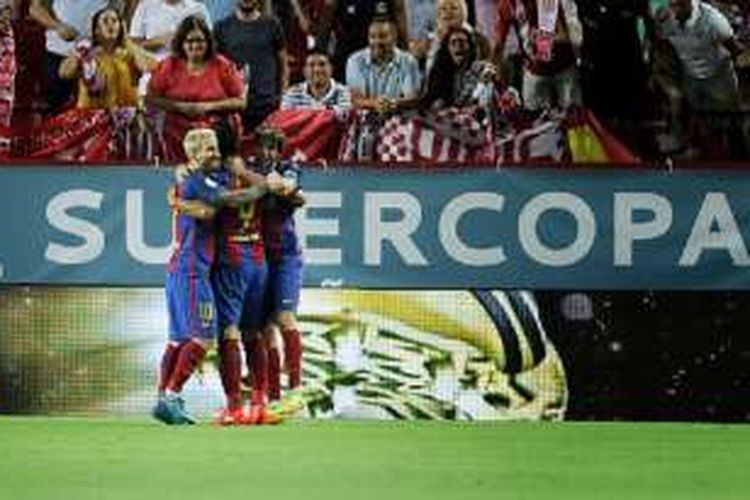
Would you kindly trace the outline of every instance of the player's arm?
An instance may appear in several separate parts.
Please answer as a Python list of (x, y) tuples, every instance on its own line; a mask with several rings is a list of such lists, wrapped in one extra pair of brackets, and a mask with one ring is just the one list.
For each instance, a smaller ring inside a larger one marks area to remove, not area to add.
[(296, 162), (291, 162), (281, 173), (281, 187), (278, 193), (291, 199), (301, 188), (300, 182), (301, 170), (299, 166)]
[(247, 169), (244, 161), (240, 156), (235, 156), (229, 160), (228, 165), (230, 170), (243, 188), (241, 189), (225, 191), (220, 197), (220, 203), (234, 206), (243, 204), (254, 201), (270, 192), (274, 192), (277, 188), (266, 176)]
[(240, 181), (241, 185), (252, 187), (254, 186), (263, 189), (264, 193), (271, 193), (285, 195), (296, 189), (296, 178), (291, 181), (281, 176), (279, 172), (273, 170), (265, 176), (259, 173), (250, 170), (246, 168), (245, 163), (241, 158), (235, 157), (229, 163), (230, 170)]
[(262, 186), (266, 185), (266, 180), (264, 176), (258, 173), (247, 169), (244, 160), (238, 156), (233, 156), (228, 162), (229, 169), (236, 178), (239, 179), (241, 185), (246, 186)]
[(170, 189), (167, 194), (168, 203), (173, 209), (179, 213), (199, 219), (210, 219), (214, 217), (218, 208), (223, 205), (235, 206), (254, 201), (264, 196), (267, 192), (266, 188), (262, 186), (252, 186), (248, 188), (232, 190), (214, 186), (209, 183), (205, 183), (198, 191), (196, 199), (191, 199), (187, 200), (182, 198), (176, 193), (174, 189)]
[(237, 206), (254, 201), (264, 196), (268, 192), (263, 186), (252, 186), (247, 188), (233, 190), (223, 189), (218, 190), (215, 194), (203, 197), (197, 200), (184, 200), (176, 198), (173, 208), (186, 215), (202, 219), (209, 219), (214, 216), (218, 208), (225, 205), (232, 206)]
[(216, 213), (216, 208), (197, 200), (178, 200), (175, 209), (178, 213), (202, 220), (208, 220), (213, 218)]
[(275, 171), (272, 172), (266, 177), (274, 179), (274, 184), (278, 186), (277, 189), (270, 191), (276, 194), (284, 197), (295, 207), (301, 207), (306, 203), (306, 199), (303, 193), (299, 182), (300, 178), (300, 170), (297, 164), (292, 164), (282, 173)]
[[(176, 184), (167, 191), (167, 200), (170, 207), (177, 213), (198, 219), (205, 220), (213, 218), (216, 214), (218, 206), (217, 200), (222, 190), (221, 186), (211, 178), (198, 178), (191, 176), (193, 171), (188, 164), (179, 164), (175, 170), (175, 176)], [(185, 193), (190, 193), (186, 198), (180, 195)]]
[(204, 182), (200, 184), (197, 194), (197, 198), (215, 207), (219, 207), (223, 205), (236, 206), (252, 202), (264, 196), (268, 191), (265, 185), (252, 185), (248, 187), (239, 189), (229, 189), (225, 186), (218, 183), (214, 179), (206, 178)]
[(185, 200), (179, 197), (174, 188), (170, 188), (167, 193), (167, 200), (170, 207), (177, 213), (202, 220), (212, 219), (216, 213), (216, 208), (208, 204), (198, 200)]
[(289, 195), (288, 198), (292, 204), (295, 208), (299, 208), (305, 205), (307, 201), (306, 197), (301, 188), (297, 188), (294, 192)]
[(269, 192), (265, 187), (256, 185), (241, 189), (233, 190), (228, 190), (222, 191), (219, 195), (218, 200), (220, 204), (234, 206), (245, 204), (259, 199)]
[[(218, 207), (199, 200), (183, 200), (179, 198), (175, 198), (173, 202), (170, 202), (170, 206), (177, 212), (197, 219), (206, 220), (214, 217)], [(267, 193), (266, 191), (255, 186), (250, 188), (235, 190), (228, 190), (220, 193), (216, 200), (219, 206), (223, 205), (236, 206), (257, 200)]]

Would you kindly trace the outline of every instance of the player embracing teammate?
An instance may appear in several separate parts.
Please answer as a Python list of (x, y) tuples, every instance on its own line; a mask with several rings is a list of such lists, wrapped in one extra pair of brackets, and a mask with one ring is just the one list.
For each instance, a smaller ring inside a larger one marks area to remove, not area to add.
[[(268, 269), (268, 277), (264, 297), (264, 328), (262, 338), (267, 350), (268, 398), (275, 403), (272, 408), (282, 415), (291, 415), (304, 408), (304, 400), (301, 391), (302, 361), (302, 339), (295, 319), (300, 297), (304, 265), (301, 247), (296, 233), (294, 212), (305, 203), (300, 184), (300, 168), (294, 161), (281, 158), (286, 138), (282, 132), (273, 128), (261, 128), (258, 133), (260, 156), (256, 162), (255, 169), (257, 173), (267, 176), (276, 174), (282, 178), (282, 189), (265, 196), (259, 203), (262, 207), (262, 229)], [(282, 399), (281, 386), (282, 351), (276, 331), (281, 333), (284, 362), (288, 376), (288, 390)]]
[(170, 193), (171, 203), (174, 207), (173, 226), (174, 249), (167, 267), (166, 296), (169, 319), (169, 339), (161, 360), (158, 401), (153, 410), (154, 417), (168, 424), (189, 424), (195, 421), (186, 411), (180, 394), (184, 385), (204, 359), (207, 349), (216, 337), (217, 327), (216, 303), (210, 277), (216, 254), (215, 216), (218, 206), (246, 203), (261, 196), (266, 190), (257, 187), (233, 191), (229, 189), (227, 173), (223, 169), (216, 133), (211, 129), (193, 129), (186, 134), (183, 142), (188, 162), (179, 168), (181, 178)]
[[(193, 423), (179, 395), (181, 388), (204, 357), (208, 343), (218, 333), (219, 369), (227, 403), (217, 419), (220, 425), (275, 424), (283, 419), (268, 408), (269, 398), (275, 400), (280, 398), (281, 355), (274, 341), (274, 324), (278, 324), (284, 337), (285, 355), (291, 388), (299, 388), (301, 381), (301, 339), (294, 320), (301, 285), (302, 257), (294, 230), (293, 211), (303, 203), (299, 186), (299, 170), (293, 163), (280, 160), (283, 135), (273, 129), (259, 132), (261, 153), (253, 172), (247, 170), (233, 149), (234, 137), (226, 128), (219, 126), (216, 131), (189, 132), (185, 141), (186, 152), (191, 159), (185, 167), (178, 168), (178, 182), (169, 202), (176, 214), (175, 252), (168, 268), (167, 296), (170, 319), (170, 339), (162, 359), (158, 402), (153, 411), (154, 417), (168, 424)], [(241, 343), (244, 343), (252, 387), (250, 411), (244, 412), (241, 389)], [(211, 144), (210, 161), (192, 157), (187, 144), (200, 136), (202, 143)], [(298, 411), (301, 401), (297, 392), (292, 391), (279, 408), (284, 413)]]

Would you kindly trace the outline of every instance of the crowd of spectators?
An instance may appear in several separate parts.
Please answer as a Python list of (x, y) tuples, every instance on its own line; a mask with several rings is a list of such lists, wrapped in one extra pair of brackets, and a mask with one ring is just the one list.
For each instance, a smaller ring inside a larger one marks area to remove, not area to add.
[[(14, 50), (11, 17), (15, 27), (41, 26), (45, 33), (41, 98), (46, 105), (33, 107), (49, 115), (74, 105), (81, 108), (130, 106), (151, 108), (154, 119), (163, 123), (167, 145), (176, 143), (190, 126), (224, 120), (249, 133), (276, 110), (293, 108), (332, 109), (343, 115), (350, 107), (381, 116), (406, 110), (475, 105), (497, 109), (510, 93), (526, 111), (540, 113), (583, 106), (592, 110), (619, 138), (644, 159), (659, 159), (668, 154), (689, 159), (744, 159), (749, 152), (747, 100), (750, 83), (750, 2), (702, 0), (119, 0), (0, 0), (0, 125), (9, 119), (13, 93), (29, 92), (34, 89), (13, 89), (13, 74), (39, 65), (32, 54)], [(30, 111), (17, 104), (16, 115)]]

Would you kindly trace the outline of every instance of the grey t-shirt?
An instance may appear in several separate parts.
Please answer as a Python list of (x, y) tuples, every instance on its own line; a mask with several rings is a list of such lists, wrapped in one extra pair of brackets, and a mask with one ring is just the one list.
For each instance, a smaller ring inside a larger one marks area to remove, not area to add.
[(279, 100), (281, 95), (280, 72), (277, 55), (285, 46), (285, 41), (282, 29), (278, 20), (274, 17), (262, 16), (258, 20), (248, 21), (242, 21), (233, 15), (220, 21), (215, 25), (214, 29), (218, 50), (240, 66), (249, 78), (250, 107), (255, 107), (268, 104)]

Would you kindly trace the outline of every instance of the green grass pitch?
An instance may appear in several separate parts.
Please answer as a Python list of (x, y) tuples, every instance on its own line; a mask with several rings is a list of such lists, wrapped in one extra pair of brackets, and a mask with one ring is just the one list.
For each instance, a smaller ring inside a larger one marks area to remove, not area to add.
[(750, 426), (693, 425), (689, 424), (484, 423), (298, 421), (275, 427), (219, 428), (208, 425), (171, 428), (144, 420), (88, 418), (1, 417), (0, 422), (0, 500), (51, 499), (135, 499), (247, 499), (258, 500), (317, 499), (329, 500), (470, 499), (750, 499)]

